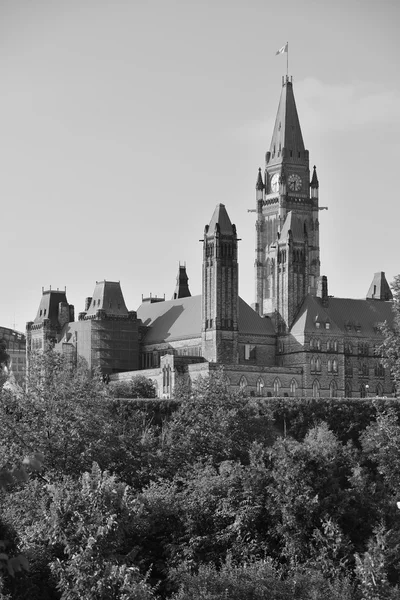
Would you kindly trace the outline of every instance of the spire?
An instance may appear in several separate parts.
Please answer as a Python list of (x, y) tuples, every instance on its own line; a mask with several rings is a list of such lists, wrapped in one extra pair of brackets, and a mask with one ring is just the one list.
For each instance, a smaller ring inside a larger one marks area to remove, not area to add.
[(313, 169), (313, 173), (310, 186), (312, 187), (310, 188), (317, 188), (318, 190), (319, 184), (319, 183), (316, 171), (316, 166), (314, 165)]
[(380, 300), (388, 301), (394, 299), (388, 283), (385, 276), (385, 272), (378, 272), (374, 274), (374, 277), (369, 289), (366, 297), (367, 299)]
[(213, 236), (215, 231), (215, 227), (218, 226), (218, 230), (220, 234), (227, 235), (232, 235), (234, 232), (234, 227), (231, 222), (226, 210), (225, 205), (219, 203), (216, 207), (208, 227), (206, 226), (208, 236)]
[(174, 299), (190, 297), (191, 295), (188, 284), (188, 277), (186, 271), (186, 265), (183, 266), (179, 265), (179, 269), (176, 281), (176, 287), (172, 299)]
[(256, 183), (256, 190), (264, 190), (264, 185), (262, 176), (261, 172), (261, 168), (259, 168), (258, 173), (258, 175)]
[(270, 148), (270, 152), (266, 154), (269, 165), (286, 163), (289, 164), (304, 165), (308, 165), (308, 153), (305, 149), (293, 91), (292, 83), (287, 76), (284, 80)]

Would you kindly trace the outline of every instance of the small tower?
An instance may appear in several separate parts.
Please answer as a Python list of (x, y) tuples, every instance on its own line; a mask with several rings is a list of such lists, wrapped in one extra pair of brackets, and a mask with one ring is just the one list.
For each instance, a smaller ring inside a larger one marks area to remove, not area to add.
[(238, 278), (237, 241), (236, 226), (232, 225), (224, 205), (218, 203), (209, 225), (205, 226), (203, 248), (202, 305), (202, 353), (205, 359), (211, 362), (234, 364), (238, 363)]
[(179, 265), (179, 269), (176, 281), (176, 285), (174, 293), (172, 299), (174, 299), (190, 297), (191, 295), (188, 284), (188, 277), (186, 271), (186, 266)]

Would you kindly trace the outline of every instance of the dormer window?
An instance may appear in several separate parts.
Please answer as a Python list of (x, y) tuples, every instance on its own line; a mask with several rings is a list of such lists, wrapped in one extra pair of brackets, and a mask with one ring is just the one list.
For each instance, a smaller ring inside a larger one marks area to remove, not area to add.
[(325, 329), (329, 330), (330, 328), (330, 322), (326, 322), (325, 325)]

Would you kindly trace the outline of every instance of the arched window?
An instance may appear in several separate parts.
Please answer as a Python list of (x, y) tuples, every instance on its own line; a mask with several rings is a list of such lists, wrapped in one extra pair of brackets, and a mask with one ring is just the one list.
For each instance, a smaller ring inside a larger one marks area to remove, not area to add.
[(264, 381), (260, 376), (257, 381), (256, 387), (257, 389), (257, 394), (258, 396), (262, 396), (263, 395)]
[(314, 380), (312, 388), (312, 394), (313, 398), (319, 398), (320, 396), (320, 384), (318, 380)]
[(352, 396), (352, 389), (351, 384), (350, 382), (346, 382), (345, 387), (345, 394), (346, 398), (351, 398)]
[(316, 360), (316, 372), (319, 373), (321, 372), (321, 361), (319, 357), (317, 357)]
[(279, 379), (280, 378), (276, 378), (273, 384), (274, 396), (277, 397), (280, 395), (281, 391), (281, 383)]
[(332, 373), (332, 360), (330, 359), (328, 359), (328, 364), (327, 362), (328, 368), (328, 373)]
[(384, 395), (383, 392), (383, 388), (381, 384), (379, 382), (376, 387), (376, 396), (381, 397)]
[(384, 377), (385, 371), (383, 366), (381, 363), (377, 363), (375, 366), (375, 375), (378, 377)]
[(311, 373), (315, 373), (316, 371), (316, 361), (315, 357), (311, 357), (310, 367)]
[(364, 384), (363, 383), (360, 386), (359, 390), (361, 399), (366, 397), (366, 389)]
[(297, 393), (298, 385), (296, 380), (294, 379), (293, 378), (290, 384), (290, 396), (295, 397), (296, 397)]
[(333, 380), (332, 380), (329, 387), (329, 394), (331, 398), (336, 398), (337, 396), (337, 385), (335, 381)]
[(247, 386), (248, 385), (247, 380), (245, 376), (240, 377), (239, 386), (241, 390), (245, 390), (245, 389)]
[(332, 362), (332, 367), (333, 373), (338, 373), (338, 361), (335, 357)]

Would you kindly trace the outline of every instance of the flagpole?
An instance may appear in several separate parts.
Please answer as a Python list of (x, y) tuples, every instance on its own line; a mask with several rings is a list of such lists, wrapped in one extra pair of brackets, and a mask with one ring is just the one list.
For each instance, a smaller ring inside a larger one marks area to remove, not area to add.
[(288, 62), (289, 52), (288, 41), (287, 43), (287, 82), (288, 80)]

